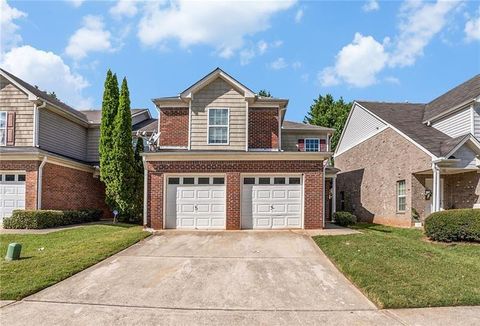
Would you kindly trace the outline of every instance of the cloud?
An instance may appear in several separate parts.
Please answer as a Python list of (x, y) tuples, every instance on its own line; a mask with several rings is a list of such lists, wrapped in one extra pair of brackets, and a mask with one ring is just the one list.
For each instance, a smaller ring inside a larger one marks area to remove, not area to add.
[(294, 70), (297, 70), (301, 68), (302, 66), (302, 62), (298, 61), (296, 61), (291, 64), (293, 65), (291, 65)]
[(365, 12), (378, 11), (380, 7), (378, 1), (376, 0), (367, 0), (362, 7), (362, 10)]
[(343, 47), (336, 56), (336, 62), (334, 66), (325, 68), (319, 75), (319, 80), (322, 86), (331, 86), (336, 85), (343, 81), (355, 87), (365, 87), (376, 83), (376, 74), (382, 70), (387, 65), (388, 55), (385, 50), (385, 44), (388, 43), (388, 39), (384, 40), (383, 44), (378, 42), (371, 36), (364, 36), (360, 33), (356, 33), (353, 42)]
[(86, 0), (65, 0), (68, 2), (74, 7), (77, 8), (81, 6), (85, 1)]
[(278, 12), (291, 8), (296, 1), (291, 0), (278, 2), (268, 1), (230, 2), (226, 1), (220, 2), (215, 1), (207, 2), (190, 2), (186, 0), (174, 0), (167, 2), (146, 3), (138, 27), (138, 37), (143, 44), (149, 46), (164, 46), (169, 41), (176, 40), (184, 49), (194, 45), (206, 44), (213, 47), (218, 55), (225, 58), (233, 56), (237, 51), (243, 47), (245, 37), (270, 28), (270, 18)]
[(20, 35), (16, 32), (20, 27), (13, 22), (13, 21), (27, 16), (27, 14), (15, 8), (9, 6), (6, 0), (0, 0), (0, 28), (1, 32), (0, 43), (0, 54), (21, 43), (22, 39)]
[(118, 0), (115, 6), (114, 6), (110, 8), (109, 12), (113, 17), (117, 19), (121, 19), (123, 17), (134, 17), (137, 13), (138, 12), (137, 5), (138, 1), (132, 0)]
[(274, 70), (280, 70), (285, 68), (289, 66), (283, 57), (280, 57), (278, 58), (269, 64), (269, 67)]
[(294, 19), (295, 23), (300, 23), (302, 20), (304, 15), (304, 11), (303, 8), (299, 8), (296, 13)]
[(475, 41), (476, 40), (480, 40), (480, 12), (477, 17), (473, 17), (466, 22), (464, 30), (466, 36), (465, 37), (467, 42)]
[(447, 22), (448, 14), (460, 4), (460, 2), (454, 1), (442, 1), (440, 0), (435, 3), (425, 3), (411, 0), (405, 2), (400, 9), (400, 16), (399, 33), (394, 41), (395, 45), (395, 49), (391, 56), (390, 66), (394, 67), (398, 66), (401, 67), (413, 65), (418, 57), (422, 56), (424, 48), (428, 45), (432, 38), (443, 29)]
[(249, 64), (254, 57), (265, 54), (268, 50), (268, 49), (280, 47), (282, 44), (283, 46), (283, 41), (279, 40), (274, 41), (270, 43), (264, 40), (259, 40), (256, 44), (251, 46), (247, 48), (245, 48), (240, 51), (240, 63), (241, 65), (245, 65)]
[(104, 29), (104, 24), (101, 17), (89, 15), (83, 18), (83, 26), (79, 29), (70, 37), (69, 42), (65, 50), (66, 54), (76, 60), (80, 60), (87, 56), (89, 52), (100, 52), (113, 51), (111, 40), (111, 33)]
[(82, 93), (85, 88), (89, 86), (88, 81), (82, 76), (72, 71), (69, 66), (65, 64), (61, 57), (51, 52), (40, 50), (28, 45), (14, 48), (5, 54), (1, 60), (1, 66), (8, 71), (22, 79), (33, 85), (38, 85), (42, 90), (49, 91), (54, 91), (61, 100), (68, 104), (78, 108), (84, 108), (91, 107), (93, 102), (91, 98), (86, 98)]

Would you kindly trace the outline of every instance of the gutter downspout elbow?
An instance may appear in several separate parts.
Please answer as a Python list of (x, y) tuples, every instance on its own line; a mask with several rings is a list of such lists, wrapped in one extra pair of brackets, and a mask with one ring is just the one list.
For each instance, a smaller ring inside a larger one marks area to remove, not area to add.
[(42, 206), (42, 187), (43, 169), (44, 167), (47, 162), (47, 156), (44, 156), (44, 157), (38, 169), (37, 180), (37, 210), (40, 210)]

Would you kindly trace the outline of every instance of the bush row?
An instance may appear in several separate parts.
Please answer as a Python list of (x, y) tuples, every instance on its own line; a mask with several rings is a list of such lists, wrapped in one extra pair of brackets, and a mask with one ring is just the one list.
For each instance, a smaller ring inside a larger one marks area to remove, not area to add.
[(456, 241), (467, 241), (480, 242), (480, 209), (453, 209), (433, 213), (426, 218), (424, 227), (426, 235), (431, 239), (437, 241), (449, 242)]
[(347, 226), (356, 224), (357, 220), (356, 216), (348, 212), (343, 211), (339, 211), (334, 213), (333, 217), (335, 222), (334, 223), (341, 226)]
[(88, 222), (99, 221), (102, 216), (102, 211), (97, 209), (87, 209), (83, 210), (70, 211), (50, 210), (15, 210), (11, 217), (3, 218), (3, 227), (6, 229), (41, 229)]

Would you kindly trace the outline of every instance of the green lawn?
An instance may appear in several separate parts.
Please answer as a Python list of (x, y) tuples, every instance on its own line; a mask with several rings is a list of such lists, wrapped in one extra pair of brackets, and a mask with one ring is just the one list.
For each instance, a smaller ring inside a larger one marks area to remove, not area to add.
[[(105, 224), (103, 225), (89, 225), (78, 228), (65, 230), (43, 235), (37, 234), (20, 235), (8, 234), (0, 235), (0, 295), (0, 299), (20, 299), (58, 282), (128, 247), (149, 235), (149, 233), (143, 231), (142, 227), (123, 224)], [(22, 259), (16, 261), (8, 262), (3, 260), (10, 242), (17, 242), (22, 244)]]
[(355, 227), (364, 234), (341, 236), (318, 236), (313, 239), (325, 253), (344, 274), (371, 300), (381, 308), (425, 307), (434, 306), (480, 305), (480, 244), (443, 244), (426, 242), (421, 231), (414, 229), (405, 229), (369, 224), (360, 224)]

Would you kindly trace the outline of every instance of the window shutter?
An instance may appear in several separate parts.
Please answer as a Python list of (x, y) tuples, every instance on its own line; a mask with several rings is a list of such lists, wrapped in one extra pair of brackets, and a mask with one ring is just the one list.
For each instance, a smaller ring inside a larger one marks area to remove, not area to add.
[(319, 144), (319, 151), (324, 152), (326, 152), (327, 151), (326, 140), (327, 139), (321, 138)]
[(298, 141), (297, 145), (298, 151), (302, 151), (303, 152), (305, 150), (304, 145), (305, 142), (304, 139), (298, 139)]
[(14, 146), (15, 142), (15, 112), (8, 112), (7, 115), (7, 125), (6, 134), (7, 132), (6, 139), (6, 145), (9, 146)]

